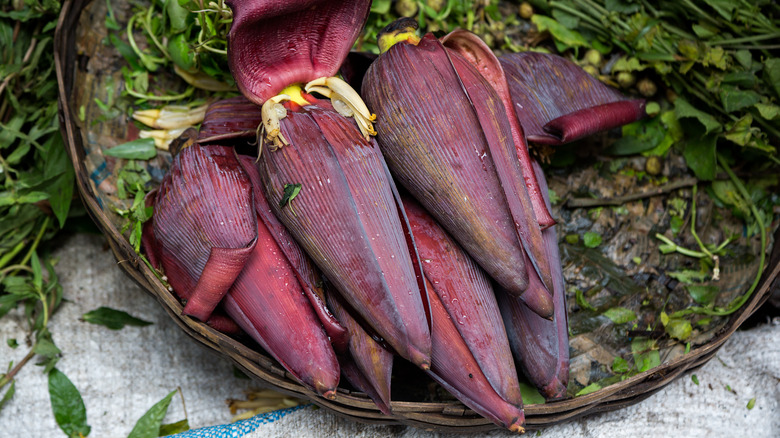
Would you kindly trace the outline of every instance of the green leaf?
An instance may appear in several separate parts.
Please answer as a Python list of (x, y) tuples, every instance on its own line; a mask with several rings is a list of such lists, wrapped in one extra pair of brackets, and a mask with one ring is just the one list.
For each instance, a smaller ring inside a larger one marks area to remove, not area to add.
[(153, 158), (158, 154), (154, 144), (154, 139), (150, 138), (141, 138), (104, 150), (104, 155), (127, 159), (146, 160)]
[(14, 338), (10, 338), (7, 340), (7, 344), (10, 348), (14, 349), (18, 348), (19, 345), (17, 340)]
[(682, 341), (688, 338), (692, 331), (692, 327), (689, 321), (688, 321), (683, 318), (671, 318), (665, 326), (665, 330), (668, 335), (673, 338)]
[(519, 386), (523, 399), (523, 405), (538, 404), (543, 404), (546, 402), (544, 397), (540, 394), (537, 388), (522, 381), (519, 381)]
[(627, 361), (621, 357), (615, 357), (612, 364), (611, 368), (614, 373), (621, 374), (626, 373), (630, 371), (630, 367)]
[(695, 61), (700, 58), (702, 49), (700, 45), (695, 41), (683, 39), (678, 42), (678, 51), (687, 59), (691, 61)]
[(162, 421), (166, 414), (172, 398), (176, 393), (178, 391), (174, 390), (150, 408), (137, 422), (128, 437), (129, 438), (157, 438), (158, 436)]
[(534, 23), (540, 32), (549, 31), (555, 40), (567, 47), (581, 47), (588, 46), (588, 42), (580, 33), (566, 28), (552, 18), (538, 14), (534, 14), (531, 18), (532, 23)]
[(53, 135), (50, 140), (44, 144), (46, 157), (44, 165), (44, 174), (46, 178), (54, 178), (46, 185), (45, 190), (48, 194), (48, 199), (53, 212), (57, 218), (60, 228), (63, 226), (68, 214), (73, 196), (75, 173), (71, 162), (67, 154), (61, 135)]
[(598, 233), (589, 231), (584, 234), (583, 238), (583, 242), (586, 247), (591, 248), (595, 248), (599, 246), (602, 242), (602, 236)]
[(699, 385), (699, 382), (698, 378), (696, 374), (692, 374), (691, 377), (692, 382), (696, 385)]
[(110, 329), (115, 330), (121, 329), (127, 325), (134, 326), (144, 326), (151, 325), (152, 323), (134, 317), (125, 312), (107, 307), (101, 307), (97, 309), (87, 312), (82, 316), (82, 320), (93, 324), (102, 325)]
[(165, 10), (170, 26), (171, 33), (179, 33), (184, 31), (187, 27), (186, 21), (189, 11), (179, 4), (178, 0), (166, 0)]
[(767, 120), (774, 120), (780, 118), (780, 106), (775, 105), (770, 103), (758, 103), (754, 105), (758, 110), (761, 117)]
[(752, 410), (755, 406), (756, 402), (756, 399), (757, 398), (753, 397), (748, 402), (746, 406), (748, 410)]
[(660, 365), (660, 357), (655, 340), (649, 338), (637, 337), (632, 340), (631, 347), (633, 357), (636, 368), (639, 372), (643, 372)]
[(691, 296), (695, 302), (701, 305), (708, 305), (712, 303), (718, 295), (720, 289), (716, 286), (710, 285), (686, 285), (685, 287), (688, 292)]
[(87, 436), (90, 432), (90, 427), (87, 423), (87, 415), (85, 406), (82, 397), (78, 390), (68, 378), (61, 372), (55, 368), (48, 373), (48, 386), (51, 404), (55, 419), (62, 431), (69, 437)]
[(381, 15), (387, 14), (390, 10), (391, 4), (391, 0), (374, 0), (371, 5), (370, 12)]
[(725, 111), (731, 113), (754, 105), (761, 101), (761, 96), (756, 92), (752, 90), (741, 90), (735, 86), (727, 85), (722, 85), (720, 89), (719, 95)]
[(735, 122), (729, 128), (725, 135), (727, 139), (741, 146), (745, 146), (749, 143), (755, 128), (752, 128), (753, 117), (750, 113), (746, 113), (744, 116)]
[(675, 236), (679, 233), (681, 229), (684, 224), (683, 219), (679, 216), (673, 216), (670, 220), (670, 227), (672, 231), (672, 232)]
[(633, 310), (622, 307), (614, 307), (605, 311), (603, 315), (610, 319), (613, 323), (618, 324), (623, 324), (638, 319), (635, 313)]
[(643, 71), (647, 66), (642, 64), (637, 58), (633, 57), (620, 57), (615, 63), (611, 71), (618, 72), (636, 72)]
[(660, 314), (660, 322), (661, 322), (663, 326), (665, 326), (669, 323), (670, 319), (670, 318), (666, 312), (664, 311), (663, 310)]
[(746, 201), (739, 193), (737, 189), (731, 181), (713, 181), (711, 187), (716, 198), (725, 204), (731, 207), (736, 215), (743, 218), (750, 217), (750, 206)]
[[(188, 419), (184, 419), (174, 423), (166, 424), (161, 425), (158, 432), (158, 436), (162, 437), (179, 433), (184, 432), (190, 430)], [(525, 398), (526, 393), (523, 391), (523, 395)]]
[[(713, 134), (709, 135), (696, 135), (701, 133), (698, 127), (689, 127), (683, 155), (687, 163), (698, 179), (710, 181), (714, 179), (716, 174), (716, 152), (717, 136)], [(684, 129), (688, 124), (683, 124)]]
[(298, 183), (294, 184), (285, 184), (282, 199), (280, 200), (279, 207), (282, 208), (290, 203), (300, 192), (302, 188), (302, 184)]
[(658, 118), (652, 118), (638, 121), (624, 126), (622, 129), (623, 136), (612, 144), (606, 151), (608, 154), (620, 156), (631, 155), (653, 149), (664, 139), (666, 132), (660, 119)]
[(742, 49), (735, 52), (734, 57), (744, 69), (749, 70), (752, 65), (752, 53), (748, 50)]
[(597, 382), (595, 382), (585, 387), (581, 390), (575, 394), (575, 397), (584, 395), (592, 393), (602, 389), (602, 386)]
[(704, 128), (704, 134), (708, 134), (712, 132), (716, 133), (722, 131), (722, 125), (711, 115), (702, 111), (701, 111), (694, 107), (683, 98), (677, 98), (674, 103), (675, 107), (675, 113), (678, 119), (683, 119), (692, 118), (697, 120)]
[(698, 38), (703, 39), (707, 39), (717, 34), (717, 28), (712, 27), (704, 25), (697, 24), (693, 24), (691, 27)]
[(733, 21), (733, 11), (735, 10), (739, 3), (732, 0), (704, 0), (704, 2), (711, 7), (724, 19), (728, 21)]
[(728, 67), (729, 57), (726, 53), (723, 48), (718, 46), (713, 48), (708, 49), (705, 53), (704, 59), (702, 61), (703, 66), (713, 66), (718, 68), (724, 70)]
[(61, 350), (51, 341), (42, 336), (35, 344), (32, 350), (35, 354), (46, 357), (54, 357), (60, 354)]
[(189, 71), (193, 70), (196, 64), (196, 59), (195, 54), (190, 48), (186, 37), (184, 33), (180, 33), (169, 39), (167, 48), (173, 62), (185, 71)]
[(577, 305), (583, 309), (594, 311), (598, 310), (593, 306), (586, 300), (582, 291), (578, 289), (577, 290), (575, 294), (575, 298)]
[(0, 410), (1, 412), (5, 404), (9, 402), (13, 396), (15, 392), (15, 380), (12, 380), (10, 385), (8, 389), (0, 400)]
[(764, 73), (763, 78), (766, 84), (768, 84), (774, 92), (776, 97), (780, 98), (780, 58), (769, 58), (764, 61)]
[(43, 286), (42, 269), (39, 258), (34, 250), (31, 257), (31, 266), (33, 273), (33, 283), (34, 287), (38, 290), (42, 290)]

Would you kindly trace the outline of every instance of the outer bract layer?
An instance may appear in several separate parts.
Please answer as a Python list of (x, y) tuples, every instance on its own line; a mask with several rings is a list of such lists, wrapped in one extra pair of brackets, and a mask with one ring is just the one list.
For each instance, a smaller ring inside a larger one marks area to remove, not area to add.
[[(534, 264), (528, 264), (525, 252), (529, 248), (533, 258), (545, 261), (540, 230), (531, 210), (526, 211), (532, 218), (514, 216), (507, 200), (517, 201), (516, 195), (527, 195), (516, 156), (510, 128), (502, 102), (490, 86), (470, 64), (454, 53), (450, 53), (431, 35), (427, 35), (416, 45), (402, 42), (393, 46), (374, 62), (366, 75), (362, 89), (368, 105), (378, 115), (377, 139), (394, 175), (483, 268), (492, 277), (515, 295), (523, 296), (528, 286), (529, 271), (537, 269)], [(535, 306), (534, 310), (545, 316), (552, 316), (552, 303), (549, 294), (534, 291), (535, 296), (525, 295), (523, 299)], [(515, 181), (517, 185), (502, 186), (501, 173)], [(538, 273), (544, 276), (544, 267)]]
[[(338, 114), (327, 102), (313, 99), (314, 104), (302, 107), (290, 102), (285, 104), (289, 112), (280, 122), (281, 133), (290, 144), (275, 150), (267, 143), (257, 165), (270, 205), (276, 215), (353, 308), (402, 356), (425, 369), (430, 364), (430, 340), (425, 292), (415, 273), (420, 268), (416, 253), (408, 244), (403, 212), (394, 193), (394, 185), (376, 143), (364, 139), (353, 121)], [(285, 198), (285, 186), (300, 184), (300, 191), (293, 199)]]
[(294, 83), (306, 83), (317, 78), (334, 76), (360, 32), (367, 17), (371, 2), (367, 0), (229, 0), (228, 4), (233, 11), (233, 23), (228, 36), (228, 60), (230, 69), (241, 92), (249, 99), (258, 104), (276, 95), (287, 86)]

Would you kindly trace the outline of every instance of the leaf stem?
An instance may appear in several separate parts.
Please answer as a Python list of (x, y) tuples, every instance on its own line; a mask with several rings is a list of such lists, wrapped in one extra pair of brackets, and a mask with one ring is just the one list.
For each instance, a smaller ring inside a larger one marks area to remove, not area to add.
[(697, 185), (694, 185), (692, 189), (692, 196), (691, 219), (691, 233), (694, 238), (702, 251), (706, 254), (709, 258), (714, 259), (713, 255), (705, 246), (701, 240), (696, 232), (696, 215), (697, 217), (696, 205)]
[(194, 91), (194, 87), (189, 87), (182, 93), (175, 95), (162, 96), (147, 94), (140, 93), (132, 89), (128, 83), (125, 83), (125, 88), (126, 92), (130, 95), (141, 99), (157, 101), (174, 101), (182, 99), (187, 97), (191, 95)]
[(31, 349), (23, 359), (19, 362), (6, 374), (0, 379), (0, 388), (2, 388), (13, 380), (15, 376), (24, 366), (30, 360), (36, 355)]
[(771, 33), (769, 34), (757, 35), (738, 38), (727, 39), (715, 41), (712, 42), (712, 44), (721, 45), (728, 45), (739, 44), (748, 42), (761, 41), (771, 39), (775, 39), (780, 38), (780, 33)]
[(724, 308), (711, 309), (702, 307), (693, 307), (676, 312), (673, 316), (682, 316), (690, 314), (701, 314), (715, 316), (726, 316), (731, 314), (744, 305), (751, 296), (757, 287), (764, 269), (765, 264), (767, 241), (766, 230), (764, 222), (756, 207), (740, 179), (735, 175), (721, 154), (717, 154), (717, 161), (727, 174), (740, 195), (746, 203), (750, 205), (750, 210), (756, 221), (759, 227), (760, 232), (761, 246), (759, 264), (756, 275), (749, 289), (741, 296), (735, 299)]

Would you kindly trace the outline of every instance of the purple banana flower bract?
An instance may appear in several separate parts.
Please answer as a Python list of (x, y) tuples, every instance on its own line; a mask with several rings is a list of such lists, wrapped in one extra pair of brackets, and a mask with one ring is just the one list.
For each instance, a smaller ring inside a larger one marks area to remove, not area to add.
[(605, 85), (572, 62), (560, 56), (533, 52), (525, 52), (501, 56), (500, 60), (506, 74), (517, 117), (529, 141), (544, 144), (557, 145), (574, 141), (601, 131), (611, 129), (638, 120), (645, 116), (645, 101), (640, 99), (628, 99), (616, 90)]

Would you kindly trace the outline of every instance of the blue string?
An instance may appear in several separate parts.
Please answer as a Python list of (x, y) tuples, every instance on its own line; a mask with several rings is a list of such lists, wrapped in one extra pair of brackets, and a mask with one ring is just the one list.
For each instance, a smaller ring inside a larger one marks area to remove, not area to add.
[(256, 430), (259, 426), (277, 421), (290, 413), (312, 405), (306, 404), (257, 415), (251, 418), (227, 424), (200, 428), (169, 436), (169, 438), (240, 438)]

